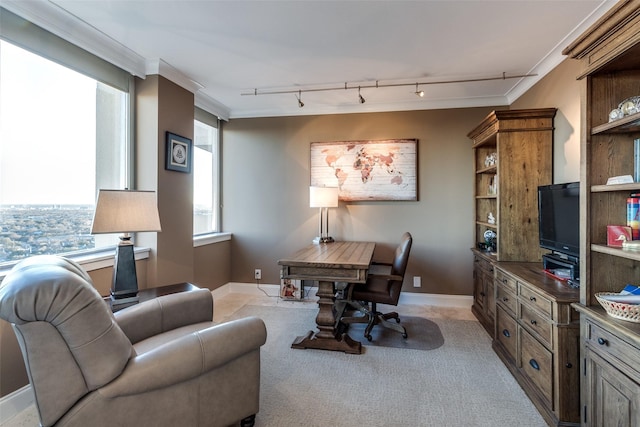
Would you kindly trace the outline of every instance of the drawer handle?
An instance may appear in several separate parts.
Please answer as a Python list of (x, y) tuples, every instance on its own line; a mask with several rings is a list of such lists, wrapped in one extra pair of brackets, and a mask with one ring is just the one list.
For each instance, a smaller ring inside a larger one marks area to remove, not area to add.
[(537, 299), (533, 296), (531, 296), (530, 299), (530, 301), (535, 302), (536, 300)]
[(603, 345), (608, 345), (608, 341), (605, 339), (601, 337), (600, 336), (597, 340), (598, 344)]
[(507, 297), (503, 297), (502, 300), (503, 302), (507, 302), (509, 299)]
[(493, 267), (492, 269), (491, 267), (490, 272), (493, 273), (494, 271)]
[(486, 296), (487, 295), (483, 292), (480, 292), (481, 297), (482, 296)]
[(530, 323), (533, 325), (537, 325), (537, 321), (533, 319), (529, 321), (531, 322)]
[(511, 336), (509, 330), (505, 329), (502, 332), (505, 337), (509, 338)]
[(509, 281), (505, 278), (502, 280), (504, 284), (507, 284), (508, 282)]
[(531, 359), (529, 362), (530, 365), (536, 370), (540, 370), (540, 367), (538, 363), (535, 359)]
[(569, 369), (572, 368), (572, 363), (568, 363), (565, 365), (567, 369), (568, 367)]

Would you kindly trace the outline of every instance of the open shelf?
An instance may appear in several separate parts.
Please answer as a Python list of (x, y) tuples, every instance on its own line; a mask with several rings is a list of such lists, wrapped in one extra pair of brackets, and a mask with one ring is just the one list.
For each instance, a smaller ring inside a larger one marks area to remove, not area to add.
[(480, 169), (476, 171), (476, 174), (496, 174), (497, 172), (497, 165), (493, 165), (485, 168)]
[(591, 249), (592, 251), (601, 253), (622, 258), (631, 259), (631, 260), (640, 261), (640, 251), (636, 251), (626, 250), (619, 248), (612, 247), (601, 244), (592, 244)]
[(493, 224), (486, 222), (480, 221), (476, 221), (476, 224), (479, 225), (483, 226), (488, 228), (497, 229), (497, 224)]
[(594, 127), (591, 132), (592, 135), (595, 135), (607, 133), (619, 133), (640, 132), (640, 113), (636, 113), (615, 121), (607, 123)]

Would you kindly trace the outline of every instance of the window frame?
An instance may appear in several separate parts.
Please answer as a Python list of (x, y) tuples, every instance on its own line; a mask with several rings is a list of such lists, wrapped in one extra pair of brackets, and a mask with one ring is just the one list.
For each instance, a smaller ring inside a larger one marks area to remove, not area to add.
[(220, 139), (222, 123), (219, 117), (201, 108), (194, 106), (194, 127), (196, 121), (217, 129), (215, 141), (212, 141), (213, 166), (212, 177), (213, 181), (212, 192), (212, 208), (214, 219), (214, 230), (207, 232), (193, 234), (194, 245), (199, 246), (202, 244), (208, 244), (211, 240), (210, 236), (214, 236), (219, 235), (224, 237), (226, 235), (222, 231), (220, 193), (221, 189), (220, 182), (221, 175), (220, 148)]

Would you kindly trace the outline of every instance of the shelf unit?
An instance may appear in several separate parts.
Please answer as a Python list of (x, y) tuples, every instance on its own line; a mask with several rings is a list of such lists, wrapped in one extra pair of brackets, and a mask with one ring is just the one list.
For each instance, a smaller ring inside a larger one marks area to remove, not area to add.
[[(475, 244), (484, 243), (484, 232), (492, 229), (497, 235), (496, 250), (491, 255), (498, 261), (539, 261), (544, 251), (539, 248), (537, 209), (537, 186), (552, 184), (552, 162), (553, 120), (556, 112), (556, 108), (493, 111), (467, 136), (473, 141), (475, 182), (474, 196), (475, 200)], [(492, 153), (496, 154), (495, 164), (485, 165), (485, 161)], [(495, 223), (489, 223), (488, 218), (489, 212), (495, 217)], [(491, 183), (495, 184), (495, 191), (489, 191)]]
[(594, 295), (600, 292), (618, 292), (627, 284), (640, 285), (640, 253), (606, 246), (606, 225), (626, 224), (626, 200), (632, 192), (640, 192), (640, 183), (605, 185), (609, 176), (634, 175), (634, 140), (640, 138), (640, 112), (609, 123), (609, 112), (625, 99), (640, 95), (640, 0), (624, 0), (618, 2), (608, 13), (562, 52), (582, 62), (583, 71), (579, 78), (583, 80), (586, 93), (582, 116), (586, 118), (581, 133), (581, 278), (580, 303), (573, 306), (580, 312), (582, 375), (581, 381), (582, 425), (640, 425), (640, 370), (637, 363), (640, 352), (640, 324), (611, 318), (598, 303)]
[[(474, 177), (474, 302), (471, 309), (488, 332), (493, 336), (495, 304), (493, 298), (494, 287), (491, 279), (494, 271), (493, 263), (500, 261), (518, 261), (533, 262), (540, 261), (544, 251), (539, 248), (538, 227), (537, 186), (552, 184), (553, 119), (556, 113), (556, 108), (493, 111), (467, 136), (473, 141)], [(488, 229), (496, 233), (495, 250), (488, 251), (478, 247), (485, 242), (484, 234)], [(489, 213), (493, 214), (494, 222), (489, 222)], [(493, 163), (486, 159), (494, 154)]]

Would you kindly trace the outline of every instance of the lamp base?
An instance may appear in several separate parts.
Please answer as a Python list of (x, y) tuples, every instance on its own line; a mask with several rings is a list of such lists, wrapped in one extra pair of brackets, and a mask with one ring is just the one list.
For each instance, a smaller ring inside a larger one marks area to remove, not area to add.
[(127, 297), (119, 297), (112, 294), (111, 297), (111, 307), (120, 305), (136, 303), (139, 302), (139, 297), (138, 295)]
[(111, 298), (113, 302), (117, 304), (130, 303), (138, 300), (138, 288), (135, 261), (134, 252), (134, 247), (129, 241), (122, 241), (116, 248), (115, 261), (111, 291)]
[(314, 244), (331, 243), (335, 241), (333, 238), (328, 236), (329, 237), (317, 237), (313, 239), (312, 243)]

